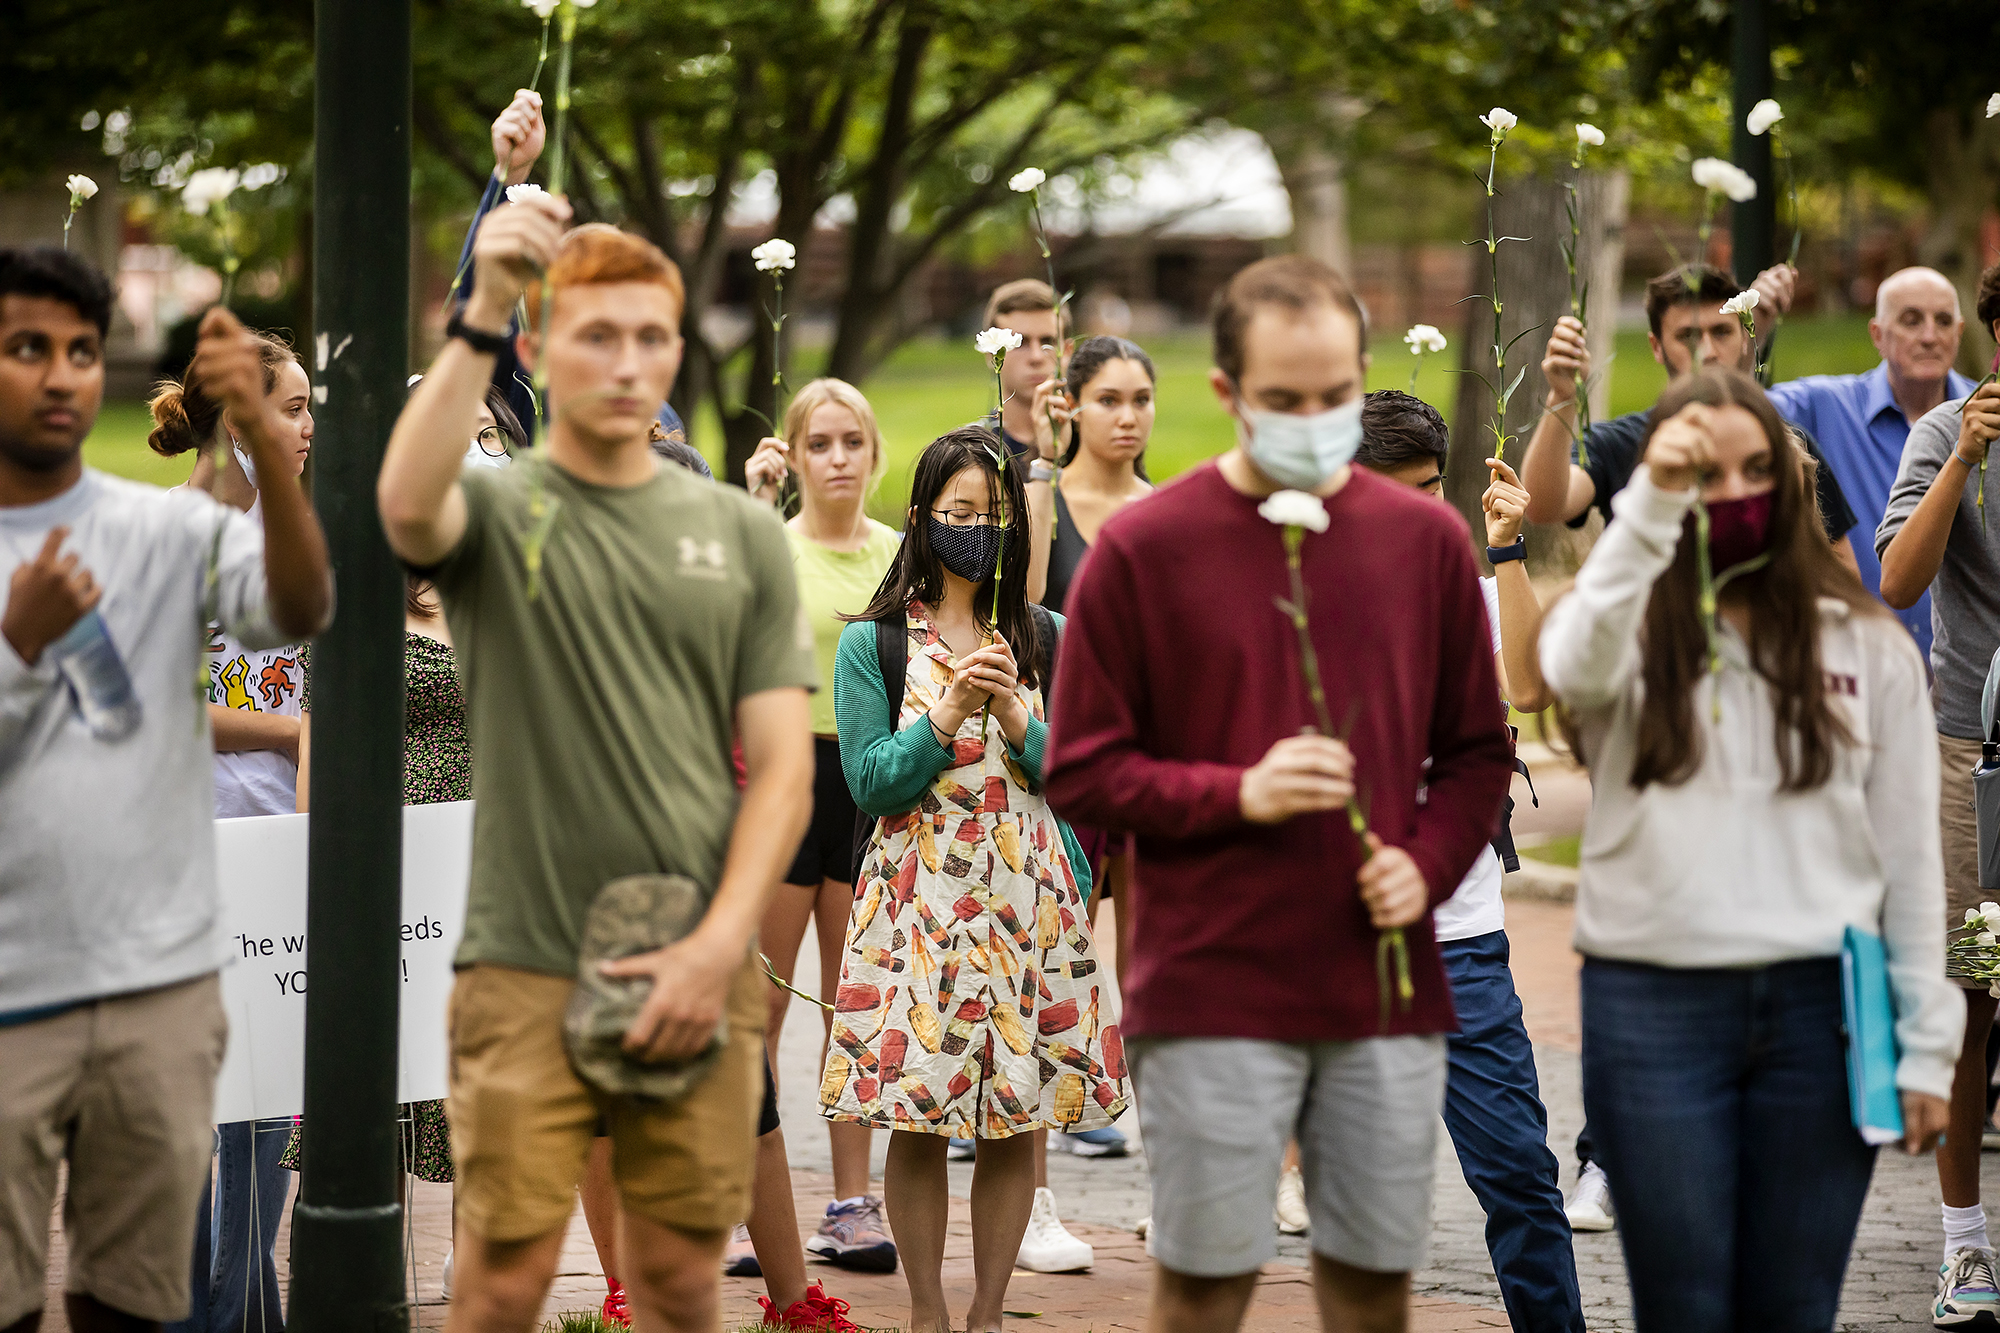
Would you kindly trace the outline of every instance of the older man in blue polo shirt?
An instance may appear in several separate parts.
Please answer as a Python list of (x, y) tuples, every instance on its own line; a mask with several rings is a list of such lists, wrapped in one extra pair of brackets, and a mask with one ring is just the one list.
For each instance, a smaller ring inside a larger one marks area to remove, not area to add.
[[(1882, 282), (1868, 331), (1883, 361), (1863, 374), (1809, 377), (1776, 385), (1769, 394), (1782, 415), (1813, 433), (1856, 515), (1865, 538), (1852, 543), (1859, 571), (1869, 590), (1880, 595), (1881, 568), (1872, 540), (1865, 539), (1880, 525), (1912, 425), (1935, 407), (1970, 394), (1975, 382), (1952, 370), (1964, 328), (1957, 291), (1941, 273), (1926, 267), (1907, 267)], [(1929, 661), (1932, 634), (1929, 594), (1897, 613)]]

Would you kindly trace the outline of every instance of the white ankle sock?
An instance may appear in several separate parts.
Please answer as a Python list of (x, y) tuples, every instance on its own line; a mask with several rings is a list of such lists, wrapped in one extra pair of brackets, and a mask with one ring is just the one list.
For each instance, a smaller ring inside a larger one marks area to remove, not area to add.
[(1985, 1215), (1981, 1204), (1960, 1208), (1945, 1205), (1941, 1207), (1945, 1236), (1945, 1257), (1948, 1261), (1953, 1253), (1962, 1248), (1990, 1248)]

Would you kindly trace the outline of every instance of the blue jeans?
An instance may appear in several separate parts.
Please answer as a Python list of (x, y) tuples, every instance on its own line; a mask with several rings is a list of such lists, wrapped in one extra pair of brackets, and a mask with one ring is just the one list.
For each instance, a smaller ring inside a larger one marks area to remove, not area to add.
[(192, 1269), (192, 1305), (189, 1318), (166, 1326), (164, 1333), (283, 1333), (284, 1319), (273, 1253), (292, 1174), (280, 1165), (292, 1128), (292, 1120), (286, 1118), (224, 1124), (217, 1129), (218, 1157), (216, 1188), (219, 1206), (211, 1210), (210, 1190), (201, 1192)]
[(1615, 1204), (1640, 1333), (1828, 1331), (1836, 1318), (1841, 1286), (1876, 1156), (1850, 1123), (1838, 959), (1807, 959), (1742, 969), (1673, 969), (1589, 959), (1582, 972), (1584, 1106)]
[(1509, 942), (1504, 931), (1440, 944), (1461, 1028), (1449, 1041), (1444, 1118), (1466, 1180), (1487, 1215), (1486, 1240), (1512, 1328), (1519, 1333), (1583, 1333), (1584, 1326), (1570, 1229), (1558, 1183), (1558, 1163), (1547, 1145), (1548, 1127), (1532, 1051), (1509, 968)]

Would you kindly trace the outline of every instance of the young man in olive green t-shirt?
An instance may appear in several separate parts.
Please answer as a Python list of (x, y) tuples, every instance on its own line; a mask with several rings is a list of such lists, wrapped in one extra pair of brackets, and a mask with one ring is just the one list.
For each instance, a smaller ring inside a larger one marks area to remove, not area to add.
[[(811, 804), (812, 751), (807, 694), (817, 680), (782, 527), (768, 508), (656, 461), (647, 433), (679, 365), (680, 274), (651, 243), (600, 225), (563, 232), (568, 206), (545, 195), (495, 209), (475, 242), (473, 291), (444, 349), (398, 420), (377, 491), (390, 544), (409, 565), (434, 570), (462, 666), (478, 799), (467, 920), (451, 1007), (451, 1117), (460, 1227), (449, 1330), (532, 1327), (552, 1278), (596, 1120), (608, 1121), (621, 1206), (620, 1262), (639, 1327), (714, 1327), (719, 1320), (719, 1263), (731, 1225), (746, 1216), (762, 1083), (763, 984), (752, 950), (765, 899), (789, 864)], [(703, 921), (679, 943), (603, 966), (609, 974), (650, 978), (651, 992), (625, 1040), (628, 1053), (654, 1061), (699, 1053), (727, 1013), (728, 1043), (713, 1070), (671, 1106), (603, 1093), (583, 1083), (564, 1055), (560, 1022), (577, 974), (582, 923), (598, 890), (618, 877), (651, 871), (688, 875), (710, 896)], [(504, 471), (460, 475), (460, 462), (508, 315), (524, 295), (531, 315), (542, 312), (540, 271), (555, 290), (547, 325), (519, 336), (523, 364), (544, 356), (553, 418), (545, 455)], [(748, 780), (739, 794), (731, 762), (731, 734), (740, 737)]]

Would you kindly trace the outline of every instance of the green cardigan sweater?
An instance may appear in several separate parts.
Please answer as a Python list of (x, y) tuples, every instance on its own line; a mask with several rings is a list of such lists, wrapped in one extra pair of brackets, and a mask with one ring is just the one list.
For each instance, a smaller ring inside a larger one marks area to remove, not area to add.
[[(837, 648), (833, 688), (843, 773), (858, 808), (879, 818), (914, 809), (938, 774), (951, 764), (952, 755), (942, 746), (928, 720), (897, 730), (901, 704), (891, 707), (881, 675), (873, 622), (854, 622), (845, 627)], [(1045, 721), (1030, 716), (1022, 748), (1007, 747), (1030, 781), (1040, 787), (1048, 727)], [(1091, 868), (1074, 833), (1065, 821), (1055, 820), (1085, 902), (1092, 888)], [(1059, 633), (1064, 619), (1051, 613)]]

